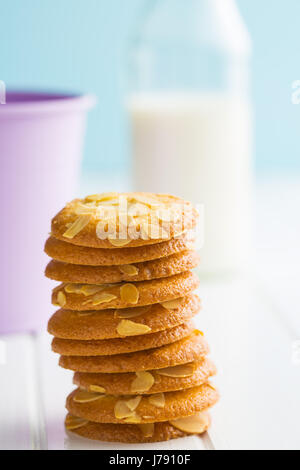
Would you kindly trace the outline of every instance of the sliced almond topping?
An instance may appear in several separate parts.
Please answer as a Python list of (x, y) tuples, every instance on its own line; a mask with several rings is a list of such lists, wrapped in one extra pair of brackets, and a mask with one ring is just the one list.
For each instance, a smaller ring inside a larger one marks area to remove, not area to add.
[(201, 331), (197, 329), (195, 329), (193, 333), (198, 336), (204, 336), (204, 333)]
[(104, 397), (105, 395), (97, 393), (90, 392), (83, 390), (78, 390), (73, 399), (74, 402), (79, 403), (86, 403), (95, 401), (100, 399)]
[(154, 377), (153, 376), (150, 372), (144, 371), (139, 371), (141, 372), (136, 372), (136, 377), (133, 381), (131, 385), (131, 392), (136, 393), (141, 393), (149, 391), (153, 385), (155, 381)]
[(101, 386), (95, 385), (91, 385), (90, 384), (89, 389), (91, 392), (104, 393), (105, 395), (106, 391), (105, 388)]
[(74, 208), (74, 213), (77, 215), (91, 214), (91, 215), (95, 213), (97, 209), (95, 203), (83, 204), (85, 203), (79, 202), (78, 202)]
[(103, 291), (104, 288), (105, 290), (105, 285), (98, 285), (86, 284), (85, 286), (84, 284), (79, 292), (86, 296), (90, 296), (95, 294), (101, 291)]
[(144, 204), (142, 204), (137, 202), (129, 205), (128, 210), (128, 215), (131, 216), (135, 217), (146, 216), (149, 214), (150, 210), (150, 208)]
[(90, 221), (92, 216), (91, 214), (85, 214), (80, 216), (76, 219), (76, 220), (67, 230), (63, 235), (63, 237), (70, 239), (74, 238), (74, 237), (86, 227)]
[(138, 302), (139, 296), (139, 292), (135, 285), (127, 283), (121, 286), (120, 291), (121, 300), (124, 302), (131, 304), (135, 304)]
[(171, 222), (173, 218), (172, 215), (173, 217), (172, 211), (169, 209), (162, 209), (157, 212), (158, 219), (163, 222)]
[(182, 431), (193, 434), (200, 434), (204, 432), (208, 429), (210, 422), (209, 414), (206, 412), (200, 412), (195, 415), (185, 418), (181, 418), (176, 420), (170, 421), (170, 424)]
[(136, 195), (131, 198), (131, 200), (141, 203), (152, 208), (156, 208), (159, 206), (159, 202), (158, 200), (151, 197), (150, 196)]
[(124, 336), (133, 336), (146, 334), (150, 332), (151, 328), (146, 325), (133, 322), (129, 320), (121, 320), (117, 327), (117, 331), (119, 335)]
[(101, 208), (109, 208), (109, 211), (112, 207), (115, 211), (116, 210), (118, 209), (115, 207), (119, 205), (119, 201), (117, 197), (115, 198), (99, 201), (97, 203), (98, 207)]
[(66, 297), (63, 291), (59, 291), (57, 295), (57, 302), (60, 307), (64, 307), (66, 304)]
[(117, 401), (114, 407), (114, 409), (115, 417), (118, 419), (122, 419), (130, 417), (134, 415), (134, 411), (131, 410), (127, 405), (126, 401), (122, 400), (118, 400), (120, 401)]
[(159, 408), (163, 408), (165, 405), (165, 397), (164, 393), (156, 393), (158, 394), (154, 394), (149, 397), (149, 402), (153, 405)]
[(147, 306), (143, 307), (138, 307), (121, 309), (115, 310), (114, 314), (115, 318), (121, 318), (128, 319), (136, 317), (146, 313), (151, 310), (151, 306)]
[(124, 423), (133, 424), (137, 424), (141, 423), (142, 420), (141, 417), (134, 412), (133, 413), (130, 417), (129, 417), (125, 419), (124, 418)]
[(72, 415), (68, 415), (65, 422), (66, 429), (69, 430), (77, 429), (88, 424), (89, 421)]
[(115, 295), (103, 292), (102, 293), (96, 294), (93, 298), (93, 305), (99, 305), (103, 303), (108, 303), (117, 298)]
[(123, 247), (127, 245), (131, 242), (131, 239), (113, 239), (109, 238), (109, 242), (115, 247)]
[(154, 423), (145, 423), (143, 424), (139, 424), (139, 427), (144, 437), (152, 437), (154, 435), (154, 431), (155, 427), (154, 428)]
[(161, 369), (156, 370), (157, 374), (169, 377), (181, 378), (188, 377), (192, 376), (194, 372), (194, 363), (186, 363), (188, 364), (183, 364), (172, 367)]
[(65, 292), (70, 293), (74, 293), (79, 294), (81, 293), (81, 289), (83, 285), (81, 284), (72, 283), (70, 284), (66, 284), (64, 288)]
[(133, 276), (138, 275), (139, 271), (139, 270), (136, 266), (132, 265), (120, 265), (119, 268), (120, 272), (129, 276)]
[[(76, 312), (76, 315), (80, 316), (78, 317), (82, 316), (83, 317), (92, 315), (96, 312), (88, 311), (80, 311)], [(86, 302), (83, 303), (86, 304)]]
[(218, 390), (210, 383), (205, 384), (210, 388), (215, 391)]
[(183, 235), (187, 233), (187, 230), (175, 230), (174, 234), (174, 238), (179, 238), (183, 236)]
[(126, 404), (128, 408), (132, 411), (135, 411), (139, 404), (140, 404), (142, 397), (140, 396), (136, 396), (136, 397), (126, 400)]
[(107, 192), (105, 193), (95, 194), (87, 196), (85, 199), (87, 201), (93, 201), (98, 202), (110, 200), (116, 198), (118, 198), (119, 194), (115, 192)]
[(176, 309), (180, 306), (183, 300), (182, 296), (181, 298), (174, 299), (169, 301), (163, 302), (161, 304), (163, 307), (169, 310)]

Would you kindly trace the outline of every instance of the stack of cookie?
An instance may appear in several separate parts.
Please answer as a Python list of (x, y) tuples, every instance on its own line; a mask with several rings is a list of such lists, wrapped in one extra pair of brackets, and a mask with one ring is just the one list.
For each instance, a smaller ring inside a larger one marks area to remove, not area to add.
[(218, 399), (218, 393), (208, 380), (215, 374), (215, 366), (207, 357), (209, 349), (203, 334), (194, 328), (193, 319), (200, 309), (200, 300), (193, 292), (198, 286), (198, 278), (191, 270), (198, 265), (199, 259), (193, 245), (193, 233), (197, 220), (197, 213), (188, 203), (172, 196), (138, 193), (106, 193), (89, 196), (85, 199), (72, 201), (53, 219), (51, 235), (45, 246), (45, 251), (52, 259), (46, 269), (46, 276), (62, 283), (53, 290), (52, 302), (60, 308), (49, 321), (48, 330), (54, 337), (52, 344), (53, 351), (60, 354), (60, 365), (75, 372), (73, 381), (78, 387), (67, 397), (66, 429), (79, 435), (92, 439), (133, 443), (161, 441), (205, 432), (211, 422), (207, 411)]

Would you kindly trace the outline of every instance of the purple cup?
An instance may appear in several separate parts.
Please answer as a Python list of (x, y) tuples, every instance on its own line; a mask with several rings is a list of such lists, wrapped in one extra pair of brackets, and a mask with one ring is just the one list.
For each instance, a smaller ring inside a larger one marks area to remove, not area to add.
[(50, 230), (50, 220), (65, 203), (73, 198), (77, 184), (84, 139), (87, 111), (95, 104), (95, 97), (88, 95), (65, 95), (41, 93), (7, 92), (6, 97), (6, 104), (0, 104), (0, 169), (1, 238), (0, 249), (1, 258), (0, 334), (45, 330), (47, 322), (52, 310), (50, 301), (52, 282), (44, 278), (44, 269), (49, 259), (43, 252), (44, 243)]

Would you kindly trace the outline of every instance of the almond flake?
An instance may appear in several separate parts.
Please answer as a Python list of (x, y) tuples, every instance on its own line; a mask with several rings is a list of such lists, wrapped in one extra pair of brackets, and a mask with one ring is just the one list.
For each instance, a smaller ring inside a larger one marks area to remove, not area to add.
[(139, 297), (139, 292), (135, 285), (131, 284), (125, 284), (121, 286), (120, 291), (121, 300), (126, 303), (131, 304), (137, 304)]
[(129, 276), (133, 276), (138, 275), (139, 271), (139, 270), (136, 266), (132, 265), (120, 265), (119, 268), (120, 272)]
[(66, 302), (66, 297), (63, 291), (59, 291), (57, 295), (57, 302), (60, 307), (64, 307), (65, 306), (67, 301)]
[(215, 391), (218, 390), (210, 383), (205, 384), (210, 388)]
[(109, 192), (105, 193), (102, 193), (98, 194), (90, 195), (85, 198), (86, 201), (93, 201), (98, 202), (105, 201), (119, 197), (119, 194), (115, 192)]
[(64, 288), (65, 292), (70, 293), (80, 294), (81, 293), (81, 289), (83, 285), (82, 284), (70, 283), (72, 284), (67, 284)]
[(146, 334), (150, 332), (151, 328), (146, 325), (133, 322), (129, 320), (121, 320), (117, 327), (117, 331), (120, 336), (134, 336)]
[(158, 394), (154, 394), (149, 397), (149, 402), (153, 405), (159, 408), (163, 408), (165, 405), (165, 397), (164, 393), (156, 393)]
[(77, 429), (86, 425), (89, 421), (72, 415), (68, 415), (66, 419), (65, 424), (67, 430), (72, 430)]
[(174, 238), (179, 238), (183, 236), (183, 235), (187, 233), (187, 230), (178, 230), (180, 231), (175, 231), (174, 234)]
[(152, 437), (154, 434), (154, 423), (145, 423), (143, 424), (139, 424), (139, 427), (142, 432), (143, 436), (146, 437)]
[(78, 391), (73, 398), (73, 401), (77, 403), (86, 403), (95, 401), (100, 399), (104, 397), (105, 395), (97, 393), (93, 393), (83, 390), (78, 390)]
[(89, 215), (95, 214), (95, 213), (97, 209), (95, 205), (85, 204), (81, 202), (78, 202), (74, 208), (74, 213), (77, 215), (91, 214)]
[(80, 292), (82, 294), (86, 296), (90, 296), (95, 294), (105, 289), (105, 285), (99, 285), (85, 284), (87, 285), (82, 285)]
[(102, 293), (96, 294), (93, 298), (92, 304), (95, 306), (99, 305), (103, 303), (108, 303), (117, 298), (115, 295), (103, 292)]
[(135, 411), (139, 404), (140, 404), (142, 397), (140, 396), (136, 396), (136, 397), (126, 400), (126, 404), (127, 406), (131, 411)]
[(189, 377), (193, 375), (194, 371), (194, 363), (186, 363), (188, 364), (183, 364), (172, 367), (161, 369), (156, 370), (156, 373), (160, 375), (169, 377), (180, 378)]
[(132, 201), (135, 201), (143, 204), (152, 208), (157, 208), (159, 205), (159, 201), (149, 196), (137, 195), (131, 198)]
[(197, 329), (195, 329), (193, 333), (198, 336), (204, 336), (204, 333), (201, 331)]
[(70, 239), (74, 238), (77, 234), (83, 230), (89, 223), (92, 217), (90, 214), (86, 214), (78, 217), (72, 225), (67, 230), (63, 235), (63, 237)]
[(105, 388), (101, 386), (95, 385), (91, 385), (90, 384), (89, 389), (91, 392), (104, 393), (105, 395), (106, 391)]
[(140, 424), (138, 425), (144, 437), (152, 437), (154, 434), (154, 423), (143, 423), (145, 424)]
[(131, 242), (131, 239), (113, 239), (109, 238), (109, 242), (115, 247), (123, 247), (127, 245)]
[(134, 217), (146, 216), (149, 215), (150, 210), (149, 207), (144, 204), (138, 203), (132, 203), (134, 204), (130, 204), (128, 210), (128, 215)]
[(177, 309), (181, 304), (183, 300), (183, 298), (178, 298), (176, 299), (164, 302), (161, 303), (162, 306), (168, 310)]
[(131, 392), (134, 393), (143, 393), (149, 391), (153, 385), (155, 381), (154, 377), (153, 376), (150, 372), (144, 371), (138, 371), (140, 372), (136, 372), (136, 377), (133, 381), (131, 385)]
[(129, 308), (119, 309), (115, 310), (114, 314), (115, 318), (119, 318), (128, 319), (136, 317), (146, 313), (151, 310), (151, 306), (146, 306), (144, 307), (139, 307)]
[(188, 417), (170, 421), (171, 425), (184, 432), (194, 434), (200, 434), (206, 431), (209, 426), (210, 420), (208, 412), (200, 412), (195, 415)]
[[(79, 316), (86, 317), (84, 316), (89, 316), (94, 314), (94, 312), (88, 311), (79, 311), (75, 313)], [(86, 302), (82, 303), (85, 304), (86, 304)]]
[(133, 424), (138, 424), (142, 422), (141, 417), (134, 412), (132, 415), (125, 419), (124, 418), (124, 423)]
[(122, 400), (118, 400), (120, 401), (117, 401), (114, 407), (114, 413), (116, 418), (118, 419), (122, 419), (127, 418), (134, 415), (134, 411), (130, 410), (130, 408), (128, 408), (126, 401)]

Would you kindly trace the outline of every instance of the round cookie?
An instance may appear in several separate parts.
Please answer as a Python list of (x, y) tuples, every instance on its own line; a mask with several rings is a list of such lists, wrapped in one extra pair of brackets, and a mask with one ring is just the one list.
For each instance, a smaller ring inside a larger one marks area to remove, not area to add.
[(195, 361), (200, 359), (209, 353), (209, 347), (201, 332), (195, 330), (193, 334), (183, 339), (162, 347), (133, 353), (110, 356), (60, 356), (59, 365), (64, 368), (72, 370), (76, 372), (101, 373), (122, 373), (129, 372), (144, 371), (164, 368)]
[(157, 244), (133, 248), (127, 247), (110, 250), (103, 248), (93, 248), (74, 245), (57, 239), (53, 237), (48, 238), (45, 245), (45, 251), (47, 255), (56, 260), (67, 263), (80, 265), (103, 266), (122, 265), (149, 261), (166, 257), (183, 251), (195, 249), (195, 244), (191, 234), (187, 233), (178, 238), (174, 238), (170, 240)]
[[(213, 405), (218, 401), (219, 395), (215, 388), (208, 383), (195, 387), (189, 389), (146, 396), (141, 395), (133, 397), (118, 397), (111, 395), (104, 395), (86, 392), (82, 393), (81, 389), (76, 389), (67, 397), (66, 404), (67, 410), (73, 415), (93, 422), (106, 423), (128, 423), (132, 424), (139, 423), (153, 423), (178, 419), (190, 416), (207, 409)], [(85, 401), (81, 403), (82, 396)]]
[(131, 283), (93, 285), (61, 284), (54, 289), (52, 295), (52, 303), (67, 309), (76, 310), (92, 310), (115, 309), (125, 308), (135, 306), (144, 306), (164, 302), (184, 296), (196, 289), (199, 285), (199, 280), (195, 273), (189, 271), (171, 277), (154, 280)]
[(67, 204), (52, 220), (51, 233), (55, 238), (66, 241), (72, 244), (91, 247), (112, 249), (121, 246), (143, 246), (168, 240), (187, 230), (191, 230), (196, 224), (199, 215), (190, 203), (174, 196), (146, 193), (105, 193), (97, 195), (88, 196), (84, 199), (76, 199)]
[(200, 300), (197, 295), (191, 294), (187, 296), (179, 299), (177, 307), (165, 307), (160, 304), (156, 304), (144, 307), (133, 307), (128, 309), (116, 310), (108, 310), (81, 312), (70, 310), (60, 309), (51, 317), (48, 323), (48, 332), (58, 338), (80, 340), (101, 340), (121, 337), (117, 330), (122, 319), (128, 319), (134, 322), (148, 326), (152, 333), (172, 328), (181, 324), (191, 319), (200, 310)]
[[(139, 386), (139, 393), (150, 394), (180, 390), (200, 385), (208, 381), (210, 377), (216, 374), (216, 367), (209, 358), (206, 357), (197, 362), (187, 364), (189, 370), (185, 371), (181, 369), (178, 373), (178, 366), (172, 367), (174, 376), (159, 374), (159, 371), (152, 370), (148, 371), (144, 379), (145, 386)], [(83, 389), (90, 391), (101, 391), (104, 393), (114, 395), (128, 395), (136, 393), (136, 381), (138, 377), (136, 373), (108, 374), (102, 373), (85, 373), (75, 372), (73, 380), (74, 384)], [(154, 378), (149, 380), (148, 373)]]
[(200, 259), (199, 254), (194, 251), (185, 251), (161, 259), (132, 264), (116, 266), (92, 266), (76, 265), (68, 263), (64, 263), (54, 260), (50, 261), (45, 270), (45, 275), (49, 278), (57, 281), (71, 283), (99, 284), (108, 283), (116, 283), (124, 281), (135, 282), (162, 278), (172, 276), (193, 269), (198, 266)]
[(194, 331), (195, 327), (193, 322), (189, 322), (170, 329), (151, 334), (134, 336), (115, 339), (87, 341), (61, 339), (59, 338), (54, 338), (52, 342), (52, 350), (57, 353), (67, 356), (103, 356), (128, 353), (160, 347), (166, 344), (170, 344), (183, 338), (190, 335)]
[[(95, 440), (112, 442), (133, 443), (146, 443), (166, 441), (187, 436), (192, 434), (180, 430), (167, 421), (148, 425), (128, 424), (119, 424), (95, 423), (74, 417), (70, 414), (68, 414), (66, 420), (67, 431), (77, 435), (81, 437)], [(204, 425), (202, 428), (202, 432), (206, 432), (210, 425), (210, 418), (208, 413), (205, 411), (200, 414), (207, 414), (204, 417)], [(68, 424), (72, 428), (68, 430)]]

